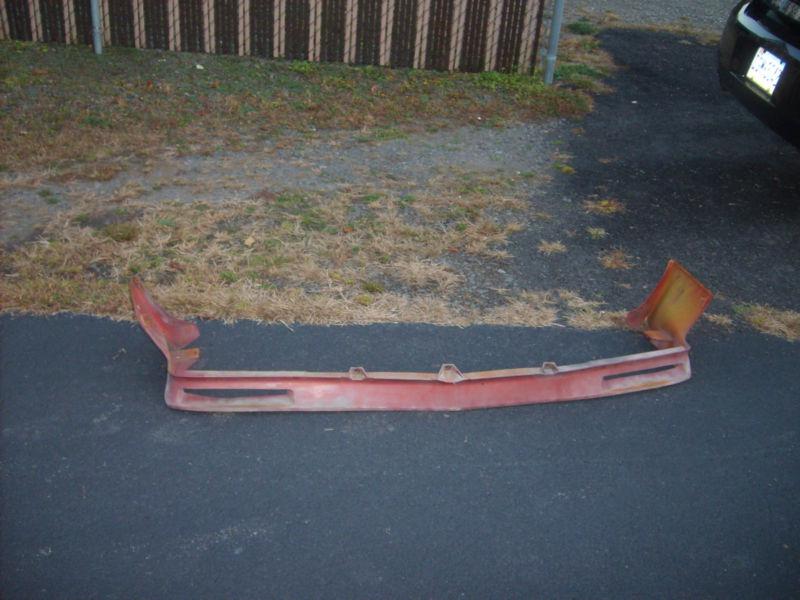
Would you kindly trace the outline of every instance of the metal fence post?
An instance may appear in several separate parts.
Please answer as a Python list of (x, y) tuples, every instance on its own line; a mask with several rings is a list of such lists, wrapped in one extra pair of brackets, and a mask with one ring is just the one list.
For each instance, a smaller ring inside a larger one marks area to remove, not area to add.
[(549, 40), (546, 58), (545, 73), (544, 82), (549, 85), (553, 83), (554, 73), (557, 54), (557, 50), (563, 18), (564, 6), (564, 0), (555, 0), (553, 16), (551, 24)]
[(90, 4), (91, 10), (93, 41), (93, 45), (95, 54), (102, 54), (103, 36), (100, 12), (99, 4), (99, 0), (91, 0)]

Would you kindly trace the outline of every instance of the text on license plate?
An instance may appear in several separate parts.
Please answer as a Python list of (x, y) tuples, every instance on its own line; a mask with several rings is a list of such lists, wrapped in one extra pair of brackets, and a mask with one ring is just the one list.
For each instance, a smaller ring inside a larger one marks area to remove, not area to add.
[(753, 59), (746, 76), (752, 82), (771, 96), (774, 92), (785, 66), (785, 62), (773, 54), (763, 48), (759, 48), (756, 53)]

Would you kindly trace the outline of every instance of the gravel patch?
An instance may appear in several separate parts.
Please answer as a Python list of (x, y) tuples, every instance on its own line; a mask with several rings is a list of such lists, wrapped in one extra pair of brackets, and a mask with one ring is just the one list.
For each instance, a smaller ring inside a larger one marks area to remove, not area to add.
[(91, 198), (118, 205), (128, 200), (146, 203), (205, 201), (211, 203), (242, 200), (265, 194), (279, 194), (292, 191), (333, 193), (358, 189), (389, 189), (398, 194), (419, 192), (444, 186), (465, 176), (488, 177), (500, 180), (543, 171), (567, 127), (564, 120), (538, 124), (524, 124), (503, 128), (472, 126), (426, 133), (409, 134), (402, 138), (374, 141), (365, 133), (322, 133), (313, 138), (295, 138), (266, 144), (256, 151), (215, 153), (209, 156), (167, 156), (143, 163), (134, 161), (110, 181), (77, 181), (46, 184), (51, 197), (60, 199), (58, 203), (48, 204), (25, 184), (18, 186), (10, 184), (0, 198), (0, 244), (13, 244), (31, 237), (41, 221), (74, 204)]
[(641, 0), (582, 0), (572, 1), (566, 0), (565, 5), (565, 17), (568, 22), (584, 16), (598, 17), (610, 12), (617, 16), (621, 21), (627, 24), (650, 25), (668, 25), (685, 22), (697, 29), (716, 31), (721, 31), (729, 13), (735, 4), (735, 0), (706, 0), (699, 2), (692, 0), (671, 0), (667, 2), (645, 2)]

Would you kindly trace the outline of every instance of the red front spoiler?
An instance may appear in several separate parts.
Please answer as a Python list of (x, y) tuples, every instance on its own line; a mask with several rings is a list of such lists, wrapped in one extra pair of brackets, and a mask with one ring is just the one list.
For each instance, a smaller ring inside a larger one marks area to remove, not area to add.
[(711, 301), (712, 294), (676, 261), (670, 261), (658, 285), (642, 305), (628, 314), (627, 321), (631, 327), (642, 330), (658, 349), (653, 351), (565, 366), (546, 361), (541, 367), (461, 373), (455, 365), (445, 363), (437, 373), (393, 372), (369, 372), (358, 366), (346, 372), (258, 371), (222, 371), (190, 370), (201, 354), (198, 348), (186, 347), (200, 336), (196, 325), (173, 317), (155, 303), (137, 278), (131, 281), (130, 290), (135, 313), (141, 325), (167, 358), (168, 370), (165, 398), (167, 405), (175, 409), (216, 412), (289, 411), (460, 410), (588, 399), (671, 385), (689, 379), (691, 372), (686, 333)]

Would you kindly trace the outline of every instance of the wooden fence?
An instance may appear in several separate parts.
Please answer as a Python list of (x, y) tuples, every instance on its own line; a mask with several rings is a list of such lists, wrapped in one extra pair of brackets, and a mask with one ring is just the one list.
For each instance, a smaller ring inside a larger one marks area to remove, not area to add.
[[(247, 55), (275, 58), (474, 72), (488, 70), (530, 72), (535, 64), (541, 34), (544, 0), (99, 0), (104, 40), (106, 44), (178, 51)], [(92, 30), (89, 0), (0, 0), (0, 39), (91, 44)]]

